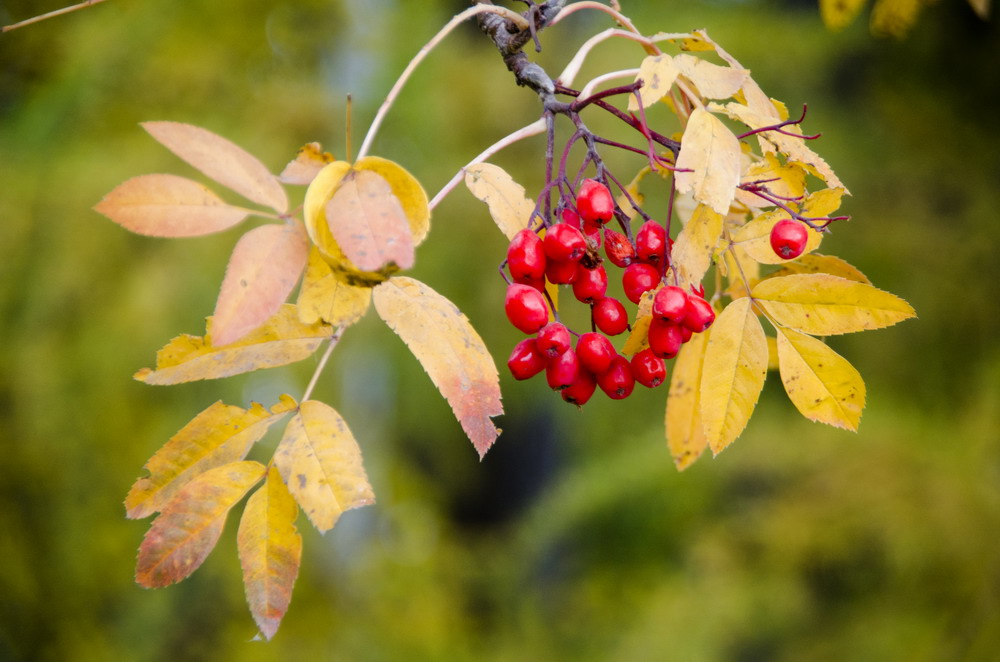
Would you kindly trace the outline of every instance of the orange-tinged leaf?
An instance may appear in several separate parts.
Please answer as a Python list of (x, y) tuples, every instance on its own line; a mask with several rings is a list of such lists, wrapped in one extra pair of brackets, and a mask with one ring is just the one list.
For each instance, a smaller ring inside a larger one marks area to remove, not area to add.
[(714, 454), (718, 454), (738, 437), (745, 427), (756, 405), (766, 377), (768, 358), (766, 337), (749, 298), (741, 298), (730, 303), (719, 315), (712, 327), (704, 360), (703, 373), (699, 396), (702, 420), (709, 446)]
[(800, 413), (807, 419), (850, 430), (857, 431), (865, 401), (865, 385), (859, 372), (845, 359), (820, 340), (786, 328), (777, 327), (777, 349), (780, 375), (787, 394)]
[(278, 311), (299, 279), (307, 263), (309, 242), (300, 224), (296, 222), (289, 224), (267, 224), (247, 232), (237, 243), (229, 261), (213, 316), (213, 339), (216, 344), (225, 345), (235, 342), (260, 326)]
[(352, 170), (342, 178), (336, 191), (325, 206), (326, 217), (333, 238), (348, 259), (359, 269), (365, 271), (374, 271), (392, 264), (403, 270), (412, 267), (414, 260), (414, 242), (406, 215), (400, 202), (395, 196), (388, 182), (378, 173), (367, 170)]
[(813, 253), (809, 253), (794, 261), (785, 263), (782, 267), (768, 277), (779, 277), (796, 274), (824, 273), (871, 285), (871, 281), (855, 267), (838, 257)]
[(200, 566), (216, 544), (223, 529), (228, 511), (266, 474), (266, 467), (258, 462), (240, 461), (209, 469), (188, 482), (153, 522), (139, 549), (136, 570), (136, 582), (147, 588), (163, 587), (186, 578)]
[(723, 216), (703, 204), (699, 204), (692, 215), (679, 234), (672, 250), (671, 256), (673, 268), (677, 271), (680, 286), (698, 285), (704, 277), (712, 263), (712, 256), (722, 234), (723, 224)]
[(680, 54), (674, 58), (674, 63), (679, 72), (694, 84), (702, 96), (711, 99), (726, 99), (737, 93), (749, 77), (749, 71), (745, 69), (719, 66), (701, 58), (685, 54)]
[(345, 421), (335, 410), (322, 402), (309, 400), (302, 403), (299, 412), (290, 421), (275, 453), (274, 462), (290, 492), (317, 529), (324, 533), (333, 527), (344, 511), (374, 503), (374, 495), (363, 467), (360, 449)]
[(310, 142), (303, 146), (299, 151), (295, 159), (288, 163), (285, 168), (279, 176), (279, 180), (287, 184), (298, 185), (309, 185), (322, 168), (326, 165), (336, 160), (332, 154), (323, 151), (319, 142)]
[(752, 295), (777, 323), (811, 335), (824, 336), (855, 332), (886, 327), (915, 316), (913, 308), (901, 298), (867, 284), (827, 274), (798, 274), (762, 280), (752, 289)]
[(678, 170), (675, 174), (676, 188), (679, 193), (691, 192), (696, 201), (706, 204), (718, 214), (725, 215), (735, 195), (735, 190), (740, 180), (741, 158), (741, 148), (736, 136), (715, 116), (701, 108), (697, 108), (691, 114), (682, 137), (680, 153), (676, 163)]
[[(749, 222), (733, 231), (732, 240), (752, 259), (762, 264), (784, 264), (789, 262), (776, 254), (770, 243), (770, 235), (773, 228), (778, 222), (790, 216), (784, 211), (779, 209), (760, 214)], [(817, 248), (822, 241), (824, 234), (807, 227), (807, 241), (803, 253), (809, 253)]]
[(237, 342), (229, 345), (217, 346), (212, 344), (212, 321), (209, 317), (208, 332), (204, 338), (185, 334), (175, 338), (157, 353), (156, 369), (143, 368), (134, 375), (135, 379), (153, 385), (167, 385), (205, 379), (221, 378), (256, 370), (286, 365), (303, 359), (313, 354), (323, 341), (332, 337), (333, 328), (325, 324), (304, 324), (299, 320), (296, 305), (286, 304), (266, 323)]
[(379, 316), (397, 333), (418, 360), (447, 401), (480, 456), (484, 456), (500, 433), (490, 418), (503, 413), (497, 369), (481, 338), (458, 307), (423, 283), (410, 278), (396, 277), (374, 288), (374, 304)]
[[(642, 108), (647, 108), (656, 103), (669, 93), (680, 72), (674, 62), (674, 58), (667, 54), (649, 55), (642, 62), (635, 80), (644, 82), (639, 92)], [(634, 95), (629, 95), (628, 111), (638, 111), (640, 106)]]
[(183, 486), (194, 477), (209, 469), (244, 459), (253, 444), (262, 438), (272, 424), (296, 407), (294, 399), (286, 395), (269, 410), (254, 402), (249, 410), (217, 402), (196, 416), (155, 453), (145, 465), (148, 476), (140, 478), (134, 483), (125, 500), (126, 513), (128, 518), (142, 518), (162, 510)]
[(187, 237), (204, 235), (221, 231), (238, 224), (249, 214), (247, 210), (229, 205), (204, 185), (186, 178), (169, 174), (152, 174), (139, 176), (128, 180), (111, 191), (95, 206), (95, 210), (131, 231), (143, 235), (163, 237)]
[(331, 267), (322, 257), (317, 247), (313, 246), (310, 252), (308, 264), (297, 302), (300, 320), (307, 325), (322, 321), (334, 326), (345, 326), (355, 323), (368, 311), (371, 299), (371, 288), (353, 286), (336, 277)]
[(300, 566), (302, 550), (302, 539), (294, 524), (299, 511), (296, 503), (283, 481), (277, 468), (273, 466), (268, 471), (266, 482), (249, 497), (239, 526), (237, 543), (248, 604), (254, 619), (265, 639), (271, 640), (289, 606), (294, 585)]
[(416, 178), (400, 165), (390, 160), (374, 156), (367, 156), (354, 163), (354, 169), (361, 171), (370, 171), (378, 174), (386, 180), (403, 209), (409, 222), (414, 244), (419, 245), (428, 234), (430, 227), (430, 213), (429, 202), (426, 192)]
[(701, 418), (700, 389), (705, 353), (712, 328), (700, 334), (694, 334), (689, 342), (682, 347), (674, 363), (666, 405), (665, 424), (667, 442), (676, 467), (681, 472), (696, 461), (707, 447), (707, 440)]
[(525, 196), (525, 189), (511, 178), (507, 172), (498, 166), (488, 163), (478, 163), (465, 169), (465, 184), (474, 196), (487, 204), (491, 215), (496, 224), (509, 241), (522, 229), (526, 228), (536, 205)]

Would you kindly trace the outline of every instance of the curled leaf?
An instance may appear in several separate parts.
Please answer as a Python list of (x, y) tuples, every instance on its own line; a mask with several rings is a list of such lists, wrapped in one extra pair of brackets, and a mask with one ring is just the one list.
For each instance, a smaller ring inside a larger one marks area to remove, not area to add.
[(336, 277), (331, 267), (322, 257), (314, 245), (310, 252), (308, 264), (297, 302), (300, 321), (306, 324), (313, 324), (321, 321), (336, 327), (349, 325), (359, 320), (368, 310), (371, 300), (371, 288), (353, 286)]

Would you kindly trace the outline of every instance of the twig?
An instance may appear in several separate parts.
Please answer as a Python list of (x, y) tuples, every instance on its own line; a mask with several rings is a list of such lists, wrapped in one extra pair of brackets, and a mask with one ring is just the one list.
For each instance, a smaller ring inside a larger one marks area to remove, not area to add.
[(339, 326), (330, 339), (329, 345), (318, 363), (301, 399), (301, 403), (309, 399), (334, 349), (337, 345), (346, 326)]
[(106, 0), (85, 0), (84, 2), (57, 10), (2, 27), (0, 31), (6, 32), (33, 24), (51, 18), (79, 10), (94, 5), (104, 2)]

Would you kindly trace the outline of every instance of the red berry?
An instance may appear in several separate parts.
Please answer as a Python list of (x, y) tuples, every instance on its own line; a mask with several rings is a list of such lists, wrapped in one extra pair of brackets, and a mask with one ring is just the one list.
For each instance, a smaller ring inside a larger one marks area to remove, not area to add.
[(605, 252), (610, 262), (620, 268), (625, 268), (635, 259), (636, 255), (635, 249), (624, 234), (610, 229), (604, 228)]
[(544, 251), (549, 260), (564, 261), (579, 261), (585, 253), (587, 247), (586, 240), (579, 228), (567, 223), (559, 223), (548, 227), (543, 243)]
[(675, 286), (667, 286), (662, 288), (657, 292), (653, 302), (652, 309), (653, 315), (665, 321), (679, 324), (686, 314), (688, 297), (686, 293), (682, 288)]
[(541, 372), (546, 366), (546, 360), (537, 347), (535, 338), (526, 338), (516, 345), (507, 361), (507, 365), (514, 378), (518, 380), (525, 380)]
[(528, 285), (515, 283), (508, 286), (505, 301), (505, 313), (510, 322), (517, 328), (525, 333), (534, 333), (540, 330), (548, 321), (548, 309), (543, 296), (538, 290)]
[(604, 223), (612, 218), (615, 206), (613, 198), (608, 188), (603, 184), (593, 179), (584, 179), (577, 192), (576, 205), (579, 212), (584, 221)]
[(612, 399), (623, 399), (629, 396), (634, 388), (635, 380), (629, 362), (624, 356), (616, 355), (609, 369), (597, 377), (597, 382), (601, 389)]
[(666, 232), (664, 227), (655, 221), (649, 220), (644, 223), (635, 235), (637, 256), (642, 261), (658, 267), (662, 264), (666, 256)]
[(675, 357), (683, 344), (681, 329), (679, 325), (669, 323), (654, 317), (649, 327), (648, 342), (653, 354), (661, 358), (668, 359)]
[(592, 373), (581, 369), (571, 384), (565, 388), (561, 390), (561, 397), (567, 402), (581, 406), (585, 404), (591, 397), (596, 389), (596, 378)]
[(606, 272), (603, 266), (599, 265), (595, 268), (591, 269), (586, 268), (581, 264), (577, 271), (577, 277), (572, 285), (574, 296), (580, 301), (584, 303), (593, 303), (604, 297), (607, 290), (608, 280)]
[(666, 366), (664, 360), (656, 356), (650, 348), (646, 348), (635, 354), (631, 361), (632, 374), (637, 382), (648, 388), (654, 388), (664, 382), (666, 378)]
[(608, 369), (617, 353), (610, 341), (602, 334), (595, 332), (588, 332), (581, 335), (577, 342), (576, 349), (577, 356), (581, 365), (590, 372), (599, 375)]
[(808, 231), (805, 225), (790, 219), (784, 219), (777, 222), (772, 228), (770, 235), (770, 244), (775, 254), (783, 259), (794, 259), (802, 254), (808, 241)]
[(628, 327), (628, 315), (622, 303), (613, 297), (605, 297), (597, 302), (592, 309), (593, 322), (600, 331), (610, 336), (618, 335), (624, 332)]
[(660, 280), (660, 273), (657, 268), (645, 263), (633, 263), (626, 268), (622, 278), (623, 287), (626, 297), (634, 303), (638, 303), (642, 294), (649, 290), (653, 289)]
[(686, 343), (692, 338), (693, 332), (687, 327), (682, 324), (680, 326), (682, 334), (682, 342)]
[(571, 345), (571, 340), (569, 330), (562, 324), (557, 322), (553, 322), (548, 324), (539, 331), (537, 338), (537, 346), (539, 351), (547, 358), (553, 358), (558, 356), (569, 349)]
[(581, 264), (577, 261), (566, 261), (548, 260), (546, 267), (546, 279), (550, 282), (556, 284), (569, 284), (574, 282), (578, 277), (578, 269)]
[(576, 379), (579, 372), (581, 372), (581, 367), (575, 351), (568, 351), (548, 361), (546, 368), (546, 377), (548, 385), (554, 390), (561, 390), (570, 386)]
[(571, 225), (576, 228), (581, 229), (581, 219), (578, 213), (569, 207), (562, 208), (560, 215), (563, 222)]
[(545, 286), (546, 280), (544, 276), (537, 279), (513, 279), (517, 283), (527, 285), (532, 287), (542, 293), (545, 291)]
[(688, 299), (687, 311), (684, 318), (681, 323), (685, 327), (695, 333), (700, 333), (709, 328), (714, 321), (715, 317), (715, 313), (711, 305), (702, 296), (690, 295)]
[(517, 233), (510, 243), (507, 252), (508, 265), (512, 278), (519, 283), (542, 278), (545, 272), (546, 259), (542, 241), (534, 231), (527, 229), (523, 229)]

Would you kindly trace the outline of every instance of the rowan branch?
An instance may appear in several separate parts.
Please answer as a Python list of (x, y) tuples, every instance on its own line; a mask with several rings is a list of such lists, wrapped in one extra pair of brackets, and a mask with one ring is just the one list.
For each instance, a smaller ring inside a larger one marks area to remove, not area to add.
[(0, 31), (5, 33), (16, 29), (40, 22), (47, 19), (62, 15), (82, 9), (104, 2), (106, 0), (85, 0), (84, 2), (40, 15), (16, 23), (3, 26)]

